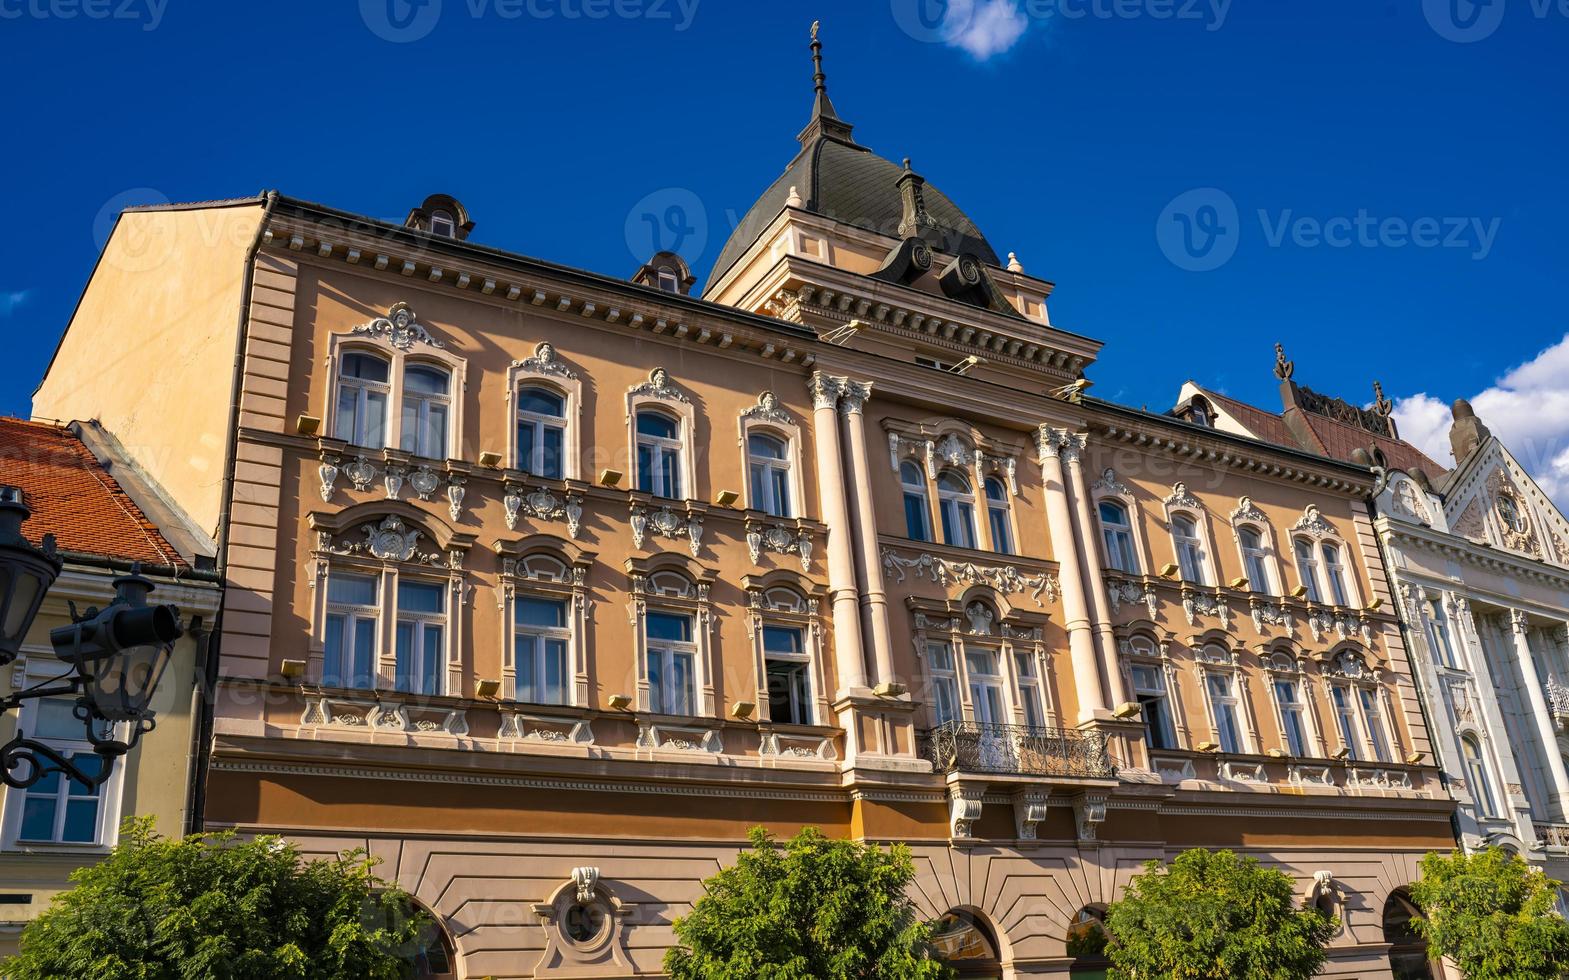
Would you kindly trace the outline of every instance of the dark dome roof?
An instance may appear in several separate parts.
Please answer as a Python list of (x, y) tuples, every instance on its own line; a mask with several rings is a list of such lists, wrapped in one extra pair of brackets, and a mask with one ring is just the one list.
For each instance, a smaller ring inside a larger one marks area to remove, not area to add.
[[(851, 125), (840, 119), (828, 95), (816, 22), (811, 28), (815, 94), (812, 119), (798, 138), (803, 148), (781, 175), (752, 206), (726, 242), (708, 278), (709, 286), (735, 264), (785, 206), (795, 186), (804, 209), (875, 233), (896, 238), (903, 214), (902, 196), (897, 181), (905, 169), (853, 141)], [(926, 236), (930, 245), (949, 256), (969, 252), (988, 265), (1000, 266), (997, 255), (976, 226), (951, 200), (927, 183), (923, 190), (925, 208), (933, 226)]]
[[(785, 205), (793, 185), (801, 197), (804, 209), (881, 235), (896, 237), (904, 209), (897, 182), (904, 168), (859, 145), (820, 134), (807, 145), (745, 215), (720, 252), (709, 282), (724, 274), (742, 256)], [(1000, 265), (995, 252), (971, 220), (950, 199), (928, 183), (923, 189), (925, 205), (936, 229), (928, 237), (933, 247), (950, 255), (969, 252), (991, 266)]]

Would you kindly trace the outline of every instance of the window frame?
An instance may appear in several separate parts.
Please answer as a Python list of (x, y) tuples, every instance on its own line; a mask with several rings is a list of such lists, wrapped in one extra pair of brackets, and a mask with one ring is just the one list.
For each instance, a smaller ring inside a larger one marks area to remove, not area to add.
[[(1003, 478), (995, 475), (988, 475), (983, 478), (982, 485), (987, 517), (986, 523), (989, 549), (992, 553), (1010, 557), (1018, 555), (1012, 505), (1008, 488)], [(998, 492), (995, 497), (992, 492), (994, 486)]]
[[(1284, 579), (1281, 574), (1278, 553), (1275, 547), (1273, 525), (1248, 497), (1244, 496), (1231, 516), (1232, 529), (1243, 574), (1248, 580), (1249, 591), (1258, 595), (1277, 598), (1282, 595)], [(1250, 549), (1245, 546), (1242, 534), (1246, 530), (1258, 535), (1259, 545), (1258, 549)], [(1263, 584), (1256, 582), (1250, 556), (1256, 557), (1266, 580)]]
[[(737, 418), (738, 445), (745, 464), (744, 483), (745, 500), (749, 509), (762, 512), (777, 520), (798, 520), (806, 517), (809, 510), (805, 488), (803, 458), (804, 448), (802, 427), (795, 415), (783, 407), (773, 391), (765, 390), (759, 394), (756, 403), (740, 412)], [(752, 485), (750, 440), (752, 435), (764, 435), (784, 442), (786, 449), (785, 458), (781, 461), (785, 470), (791, 513), (787, 516), (772, 514), (756, 500)]]
[[(1108, 571), (1118, 572), (1128, 575), (1143, 575), (1143, 568), (1137, 540), (1134, 534), (1135, 510), (1133, 504), (1127, 501), (1106, 496), (1095, 499), (1095, 514), (1100, 534), (1100, 549), (1104, 568)], [(1125, 549), (1120, 549), (1119, 559), (1125, 559), (1129, 567), (1123, 567), (1121, 563), (1112, 561), (1113, 540), (1115, 535), (1126, 535)], [(1120, 510), (1124, 518), (1124, 524), (1111, 524), (1108, 520), (1104, 510), (1109, 507)]]
[[(589, 687), (586, 650), (588, 624), (591, 620), (592, 595), (587, 583), (595, 555), (565, 541), (538, 534), (518, 542), (497, 546), (502, 558), (498, 600), (505, 626), (501, 633), (502, 693), (511, 692), (510, 704), (544, 707), (589, 707)], [(516, 638), (523, 632), (546, 637), (565, 632), (567, 660), (563, 681), (567, 698), (559, 705), (517, 700)], [(536, 627), (520, 628), (517, 619), (518, 603), (523, 597), (566, 603), (566, 627), (555, 628)]]
[[(973, 481), (961, 470), (956, 467), (942, 469), (933, 483), (937, 498), (944, 545), (965, 550), (979, 550), (978, 532), (975, 518), (976, 500)], [(967, 537), (967, 541), (953, 541), (951, 532), (957, 530)], [(964, 489), (958, 490), (943, 486), (945, 480), (958, 482)]]
[[(342, 564), (329, 569), (323, 584), (324, 598), (324, 614), (322, 635), (323, 661), (318, 677), (323, 686), (355, 691), (372, 691), (378, 688), (384, 620), (385, 583), (383, 575), (379, 572)], [(349, 639), (357, 642), (358, 624), (368, 622), (373, 626), (368, 677), (370, 686), (363, 686), (353, 682), (357, 676), (351, 664), (346, 670), (343, 660), (345, 650), (339, 649), (339, 671), (334, 677), (339, 683), (329, 685), (325, 665), (327, 631), (335, 617), (344, 617), (344, 625), (340, 631), (340, 644)], [(340, 575), (369, 579), (374, 594), (372, 603), (368, 605), (332, 601), (331, 594), (333, 578)]]
[[(1472, 799), (1484, 819), (1499, 819), (1505, 815), (1501, 809), (1489, 757), (1479, 733), (1470, 729), (1457, 733), (1461, 748), (1461, 760)], [(1479, 780), (1485, 793), (1480, 797), (1475, 787)], [(1467, 752), (1468, 748), (1474, 749), (1476, 754), (1470, 757)]]
[[(799, 516), (796, 512), (797, 495), (794, 490), (795, 470), (791, 439), (759, 427), (746, 433), (744, 439), (747, 473), (748, 508), (778, 519), (792, 520)], [(768, 441), (778, 445), (780, 452), (777, 456), (756, 453), (753, 447), (754, 441)], [(763, 492), (759, 495), (759, 476)]]
[[(638, 562), (631, 568), (632, 589), (631, 608), (637, 676), (637, 705), (640, 712), (684, 719), (718, 720), (715, 689), (711, 634), (713, 615), (710, 599), (712, 576), (706, 569), (698, 571), (695, 563), (681, 561), (678, 556), (662, 556), (677, 560)], [(651, 613), (687, 616), (692, 626), (691, 650), (693, 658), (692, 715), (671, 715), (654, 711), (651, 680), (648, 669), (649, 641), (647, 625)]]
[[(1311, 701), (1311, 683), (1298, 658), (1286, 651), (1282, 650), (1263, 657), (1263, 663), (1270, 690), (1270, 698), (1280, 736), (1280, 749), (1292, 758), (1305, 759), (1321, 757), (1324, 746)], [(1295, 711), (1302, 751), (1294, 751), (1288, 715)], [(1282, 700), (1280, 689), (1282, 684), (1291, 685), (1294, 697), (1289, 703)], [(1315, 746), (1320, 754), (1315, 755)]]
[(1315, 540), (1308, 535), (1294, 534), (1290, 538), (1293, 566), (1299, 578), (1299, 586), (1306, 590), (1303, 596), (1307, 601), (1324, 606), (1324, 588), (1321, 570), (1321, 560)]
[(643, 438), (637, 428), (638, 415), (646, 410), (663, 414), (676, 422), (676, 436), (672, 438), (652, 437), (677, 448), (676, 478), (680, 481), (678, 496), (659, 499), (690, 500), (703, 499), (699, 489), (695, 459), (697, 446), (695, 410), (688, 394), (675, 384), (664, 367), (655, 367), (646, 380), (629, 388), (626, 397), (626, 424), (629, 467), (632, 489), (640, 493), (641, 469), (638, 465), (639, 449)]
[[(1254, 755), (1259, 752), (1259, 740), (1247, 675), (1242, 669), (1237, 654), (1218, 641), (1212, 640), (1205, 643), (1199, 648), (1195, 666), (1213, 742), (1218, 746), (1220, 754)], [(1237, 742), (1235, 750), (1226, 748), (1221, 728), (1219, 708), (1222, 703), (1232, 705), (1232, 720)], [(1224, 678), (1228, 683), (1228, 691), (1223, 702), (1218, 702), (1210, 684), (1211, 678)]]
[[(1399, 738), (1391, 702), (1384, 685), (1379, 682), (1376, 671), (1366, 666), (1367, 658), (1358, 650), (1343, 648), (1331, 654), (1323, 670), (1325, 696), (1333, 722), (1333, 728), (1343, 748), (1349, 749), (1346, 760), (1372, 766), (1396, 764), (1403, 748)], [(1367, 698), (1371, 698), (1374, 713), (1370, 716), (1367, 709)], [(1344, 693), (1347, 699), (1343, 704), (1338, 695)], [(1352, 741), (1348, 741), (1348, 719)]]
[[(400, 400), (399, 451), (416, 458), (445, 462), (453, 457), (454, 375), (446, 365), (418, 356), (405, 357), (399, 382)], [(429, 414), (433, 405), (444, 406), (447, 416), (441, 437), (440, 455), (425, 451), (436, 447), (420, 445), (420, 440), (427, 434)], [(443, 376), (447, 389), (444, 393), (424, 392), (410, 394), (408, 380), (409, 374), (416, 371), (424, 371)], [(412, 435), (405, 428), (403, 416), (412, 407), (417, 417)], [(412, 448), (405, 448), (404, 441), (410, 438), (414, 441)]]
[[(91, 841), (78, 842), (22, 839), (21, 834), (28, 792), (17, 787), (5, 791), (3, 811), (0, 815), (0, 851), (105, 853), (117, 844), (123, 805), (124, 785), (127, 769), (140, 766), (141, 750), (137, 749), (117, 762), (107, 780), (96, 789), (98, 808), (94, 837)], [(37, 645), (24, 645), (17, 660), (12, 666), (14, 687), (25, 688), (43, 684), (67, 672), (69, 667), (56, 658), (52, 649)], [(41, 700), (70, 701), (67, 697), (24, 700), (14, 715), (16, 731), (31, 734), (35, 731)], [(39, 741), (66, 754), (95, 754), (84, 733), (81, 738), (40, 737)], [(71, 780), (62, 772), (56, 799), (69, 799)], [(63, 810), (56, 810), (55, 824), (61, 826)], [(123, 738), (126, 734), (122, 729), (116, 736)]]
[[(916, 601), (914, 612), (914, 642), (929, 696), (924, 697), (926, 717), (933, 728), (941, 724), (937, 687), (948, 681), (957, 716), (949, 720), (970, 724), (980, 723), (974, 700), (968, 655), (972, 650), (994, 655), (998, 673), (984, 676), (999, 680), (1002, 714), (996, 724), (1023, 727), (1031, 726), (1024, 703), (1028, 691), (1034, 691), (1040, 711), (1040, 728), (1058, 728), (1058, 706), (1052, 697), (1052, 664), (1045, 651), (1043, 626), (1035, 617), (1017, 612), (988, 590), (974, 589), (962, 601)], [(1026, 656), (1035, 673), (1028, 679), (1020, 678), (1018, 661)], [(945, 649), (950, 667), (934, 666), (933, 648)]]
[[(332, 375), (332, 391), (329, 400), (333, 415), (326, 430), (332, 437), (358, 449), (377, 451), (387, 448), (393, 427), (391, 412), (395, 376), (391, 357), (362, 344), (341, 351)], [(350, 356), (374, 359), (387, 369), (387, 381), (380, 381), (344, 376), (343, 365)], [(382, 395), (381, 445), (359, 440), (366, 434), (360, 431), (365, 421), (364, 413), (373, 392)], [(355, 406), (354, 431), (348, 440), (338, 433), (338, 425), (342, 421), (341, 412), (342, 395), (346, 388), (355, 390)]]
[[(759, 722), (783, 725), (798, 724), (813, 727), (831, 726), (833, 717), (828, 699), (830, 689), (824, 661), (824, 635), (821, 617), (821, 595), (809, 581), (788, 573), (776, 572), (760, 578), (748, 578), (743, 581), (748, 594), (748, 630), (753, 642), (753, 666)], [(767, 669), (768, 662), (775, 659), (796, 661), (805, 665), (808, 685), (808, 721), (800, 724), (773, 719)], [(797, 657), (778, 656), (766, 649), (766, 632), (770, 627), (798, 630), (802, 638), (802, 653)]]
[[(415, 574), (399, 575), (395, 587), (393, 607), (391, 611), (393, 626), (391, 641), (393, 660), (393, 691), (417, 696), (438, 697), (448, 694), (448, 667), (452, 660), (451, 641), (452, 598), (449, 582)], [(440, 646), (435, 674), (436, 689), (429, 692), (401, 686), (397, 662), (399, 635), (405, 623), (413, 626), (413, 649), (410, 654), (417, 661), (423, 656), (425, 630), (435, 627), (441, 631)], [(402, 590), (407, 584), (435, 588), (441, 597), (442, 610), (439, 614), (422, 611), (405, 611), (402, 602)]]
[(512, 362), (507, 374), (507, 397), (511, 422), (508, 429), (508, 458), (515, 467), (528, 471), (534, 479), (549, 479), (522, 465), (519, 433), (523, 416), (520, 394), (523, 388), (536, 387), (550, 391), (563, 399), (563, 413), (560, 421), (563, 428), (561, 459), (562, 480), (578, 480), (582, 478), (580, 440), (584, 407), (582, 383), (578, 376), (560, 357), (553, 344), (541, 341), (530, 357)]
[[(374, 447), (349, 444), (348, 452), (379, 453), (387, 449), (401, 453), (405, 365), (423, 364), (445, 370), (449, 377), (446, 457), (439, 460), (429, 457), (417, 457), (445, 464), (447, 459), (462, 459), (468, 362), (430, 334), (426, 324), (404, 303), (397, 303), (389, 310), (387, 315), (345, 331), (329, 334), (322, 429), (336, 439), (338, 414), (337, 402), (343, 358), (350, 353), (369, 353), (387, 362), (389, 391), (383, 445)], [(401, 323), (406, 314), (408, 326), (401, 330), (389, 321), (395, 316)]]
[[(898, 470), (904, 511), (906, 536), (909, 540), (924, 543), (935, 543), (935, 530), (930, 503), (929, 482), (919, 463), (913, 460), (907, 459), (901, 461)], [(918, 507), (921, 525), (918, 529), (912, 525), (912, 518), (917, 517), (911, 511), (912, 504)], [(918, 483), (907, 480), (907, 474), (913, 472), (918, 476)], [(921, 531), (920, 535), (910, 534), (916, 530)]]
[(1444, 593), (1423, 591), (1421, 595), (1421, 618), (1424, 634), (1430, 648), (1430, 654), (1436, 666), (1445, 670), (1468, 671), (1467, 661), (1460, 656), (1462, 647), (1456, 642), (1457, 634), (1453, 627), (1456, 621), (1445, 609), (1446, 597)]

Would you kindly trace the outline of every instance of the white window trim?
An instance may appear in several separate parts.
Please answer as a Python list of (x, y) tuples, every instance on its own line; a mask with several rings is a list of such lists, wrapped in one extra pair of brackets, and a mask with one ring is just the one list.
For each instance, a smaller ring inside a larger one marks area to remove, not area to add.
[[(806, 724), (816, 727), (831, 726), (833, 717), (828, 697), (829, 688), (823, 661), (823, 636), (819, 599), (792, 585), (776, 583), (748, 586), (749, 602), (748, 630), (753, 650), (757, 713), (760, 720), (770, 723), (788, 724), (772, 720), (766, 664), (769, 659), (792, 659), (806, 664), (811, 685), (810, 700), (811, 720)], [(803, 652), (797, 657), (770, 656), (764, 645), (764, 628), (770, 626), (801, 630)], [(795, 609), (784, 608), (773, 601), (772, 594), (783, 589), (799, 604)]]
[[(982, 541), (977, 523), (977, 498), (974, 474), (957, 467), (945, 467), (931, 483), (931, 491), (937, 502), (936, 518), (934, 531), (941, 531), (947, 510), (951, 505), (953, 511), (952, 518), (956, 524), (961, 521), (960, 507), (964, 502), (968, 502), (970, 511), (968, 526), (970, 545), (957, 544), (944, 539), (940, 543), (948, 547), (966, 550), (981, 550)], [(946, 491), (941, 488), (942, 476), (952, 474), (963, 481), (969, 488), (968, 492)]]
[[(414, 648), (410, 655), (418, 659), (422, 645), (420, 641), (424, 627), (434, 625), (440, 627), (443, 646), (440, 656), (441, 663), (436, 676), (437, 690), (428, 692), (416, 691), (403, 692), (419, 696), (444, 696), (450, 692), (451, 681), (448, 676), (453, 658), (452, 647), (453, 594), (446, 580), (418, 574), (404, 576), (399, 574), (392, 593), (393, 600), (393, 633), (389, 642), (392, 658), (391, 672), (396, 685), (397, 626), (406, 622), (414, 625)], [(439, 613), (416, 611), (405, 612), (397, 602), (401, 587), (405, 583), (431, 586), (443, 590), (443, 611)]]
[(635, 419), (641, 410), (650, 409), (661, 412), (677, 421), (678, 440), (681, 444), (680, 459), (681, 499), (688, 500), (702, 499), (697, 491), (695, 411), (690, 397), (672, 382), (664, 367), (656, 367), (650, 373), (648, 379), (627, 389), (626, 420), (629, 484), (632, 490), (637, 490), (639, 479), (637, 468), (639, 436)]
[(1203, 580), (1192, 584), (1203, 587), (1214, 587), (1221, 584), (1213, 537), (1209, 524), (1209, 515), (1203, 505), (1189, 494), (1183, 484), (1179, 483), (1174, 488), (1173, 494), (1164, 499), (1166, 519), (1165, 529), (1173, 548), (1173, 554), (1176, 564), (1181, 568), (1181, 556), (1175, 532), (1175, 522), (1178, 515), (1193, 520), (1197, 540), (1201, 551), (1201, 564), (1200, 573)]
[(563, 448), (562, 475), (565, 480), (581, 480), (581, 440), (583, 404), (581, 379), (560, 358), (553, 345), (543, 342), (537, 345), (533, 355), (525, 359), (512, 361), (507, 374), (507, 400), (509, 411), (506, 458), (510, 466), (520, 470), (518, 430), (518, 393), (522, 387), (536, 385), (550, 390), (563, 397)]
[(752, 494), (750, 438), (753, 434), (768, 435), (783, 441), (786, 447), (786, 457), (784, 461), (788, 468), (788, 481), (792, 514), (787, 518), (776, 518), (781, 520), (805, 518), (807, 502), (804, 487), (802, 459), (802, 432), (800, 424), (792, 414), (779, 405), (773, 392), (765, 391), (759, 395), (758, 403), (738, 415), (738, 442), (743, 462), (744, 499), (748, 508), (755, 511), (763, 511), (760, 501), (754, 500)]
[[(1243, 576), (1248, 577), (1250, 591), (1265, 596), (1280, 597), (1284, 589), (1284, 580), (1280, 566), (1280, 557), (1274, 538), (1274, 527), (1247, 497), (1242, 497), (1231, 519), (1232, 529)], [(1241, 534), (1242, 528), (1250, 528), (1259, 534), (1266, 571), (1272, 580), (1260, 588), (1260, 583), (1252, 582)]]
[(1222, 744), (1215, 705), (1208, 683), (1209, 675), (1214, 674), (1229, 676), (1232, 681), (1230, 698), (1236, 705), (1239, 730), (1240, 751), (1232, 754), (1250, 755), (1258, 754), (1260, 740), (1246, 673), (1242, 670), (1235, 653), (1225, 650), (1219, 643), (1209, 642), (1201, 645), (1195, 669), (1201, 689), (1211, 740), (1218, 745)]
[[(1009, 557), (1017, 556), (1020, 552), (1019, 536), (1011, 497), (1005, 477), (999, 475), (991, 474), (982, 476), (978, 485), (979, 489), (978, 502), (983, 509), (984, 517), (985, 548), (992, 553)], [(1009, 550), (1005, 551), (1000, 550), (994, 534), (991, 522), (993, 509), (1000, 509), (1003, 513), (1003, 519), (1008, 540)], [(989, 480), (996, 480), (1003, 489), (1002, 500), (994, 502), (986, 492), (986, 485)]]
[(1313, 702), (1311, 681), (1300, 658), (1283, 650), (1262, 656), (1263, 669), (1270, 688), (1269, 697), (1280, 738), (1278, 747), (1289, 755), (1290, 749), (1283, 709), (1274, 686), (1277, 680), (1287, 680), (1296, 685), (1297, 702), (1301, 707), (1306, 754), (1302, 758), (1324, 758), (1328, 756), (1327, 745)]
[[(1168, 643), (1159, 641), (1144, 632), (1138, 632), (1119, 641), (1119, 658), (1125, 691), (1134, 692), (1132, 669), (1134, 663), (1144, 666), (1157, 666), (1161, 670), (1166, 688), (1167, 703), (1171, 716), (1177, 750), (1189, 751), (1193, 743), (1186, 707), (1181, 690), (1181, 668), (1171, 656)], [(1138, 646), (1141, 642), (1147, 645), (1143, 650)]]
[[(53, 842), (23, 841), (19, 839), (25, 796), (24, 790), (12, 788), (4, 789), (4, 806), (0, 818), (0, 850), (11, 852), (54, 853), (58, 852), (99, 853), (112, 849), (118, 842), (126, 771), (133, 766), (140, 767), (141, 745), (116, 761), (109, 777), (99, 788), (99, 820), (94, 842)], [(18, 662), (13, 665), (13, 687), (28, 687), (43, 683), (68, 672), (67, 666), (56, 658), (52, 649), (36, 645), (23, 647)], [(14, 715), (16, 730), (32, 734), (38, 703), (35, 699), (24, 702)], [(86, 740), (85, 731), (82, 739), (42, 739), (46, 744), (63, 751), (91, 751), (91, 744)], [(117, 737), (125, 737), (124, 724), (118, 727)]]
[[(1128, 575), (1144, 575), (1148, 566), (1140, 522), (1138, 508), (1130, 495), (1101, 492), (1097, 492), (1093, 494), (1092, 504), (1096, 526), (1099, 533), (1096, 543), (1103, 570)], [(1106, 540), (1107, 526), (1100, 509), (1104, 501), (1110, 501), (1123, 508), (1128, 520), (1128, 530), (1131, 541), (1134, 569), (1118, 570), (1110, 560)]]
[[(1153, 670), (1161, 685), (1158, 694), (1165, 704), (1169, 734), (1173, 749), (1187, 749), (1186, 741), (1177, 724), (1178, 711), (1168, 667), (1157, 658), (1147, 654), (1125, 655), (1124, 667), (1127, 677), (1127, 690), (1136, 703), (1140, 703), (1139, 696), (1142, 692), (1138, 685), (1134, 674), (1135, 668)], [(1170, 751), (1149, 745), (1146, 739), (1146, 751)], [(1141, 719), (1148, 728), (1150, 719), (1143, 718), (1141, 713)]]
[[(586, 641), (590, 612), (591, 595), (587, 586), (587, 571), (592, 558), (571, 558), (566, 552), (544, 547), (533, 547), (511, 554), (503, 553), (498, 605), (502, 618), (502, 692), (514, 691), (516, 682), (515, 639), (517, 634), (516, 605), (520, 595), (564, 602), (567, 606), (567, 651), (566, 706), (589, 707), (589, 683), (587, 669)], [(560, 577), (553, 580), (529, 567), (537, 560), (546, 560), (560, 567)], [(515, 702), (532, 705), (536, 702)]]
[[(1333, 606), (1332, 602), (1328, 601), (1329, 594), (1327, 577), (1324, 573), (1323, 560), (1318, 548), (1318, 543), (1310, 536), (1303, 534), (1292, 534), (1289, 540), (1290, 548), (1291, 566), (1296, 575), (1299, 588), (1305, 589), (1301, 597), (1305, 600), (1320, 605)], [(1308, 556), (1306, 560), (1309, 565), (1309, 570), (1305, 572), (1302, 566), (1304, 559), (1298, 555), (1298, 547), (1306, 545)]]
[[(917, 612), (913, 642), (928, 687), (935, 686), (927, 652), (928, 643), (947, 644), (954, 663), (953, 673), (960, 721), (974, 724), (976, 717), (970, 693), (968, 663), (964, 660), (967, 645), (997, 653), (1004, 692), (1004, 723), (1023, 727), (1029, 725), (1020, 699), (1023, 695), (1013, 660), (1016, 654), (1028, 654), (1035, 667), (1035, 683), (1039, 697), (1043, 728), (1059, 727), (1059, 708), (1052, 695), (1052, 668), (1044, 646), (1042, 629), (1027, 623), (1009, 623), (1003, 604), (971, 598), (965, 601), (962, 608), (967, 611), (980, 600), (994, 616), (985, 626), (986, 632), (977, 631), (974, 623), (966, 624), (967, 613)], [(933, 728), (937, 723), (935, 698), (930, 698), (926, 707), (928, 725)]]
[[(693, 718), (718, 719), (711, 631), (714, 622), (710, 598), (711, 584), (706, 580), (694, 581), (689, 573), (681, 569), (660, 566), (634, 570), (631, 575), (632, 592), (630, 618), (634, 633), (634, 655), (636, 659), (638, 711), (653, 714), (650, 684), (647, 668), (648, 643), (646, 630), (648, 613), (652, 611), (691, 617), (695, 650), (693, 686), (695, 697)], [(673, 595), (652, 589), (652, 579), (674, 574), (686, 581), (686, 595)]]
[[(1466, 787), (1478, 816), (1483, 820), (1504, 820), (1510, 817), (1510, 805), (1498, 775), (1499, 770), (1490, 741), (1476, 725), (1466, 725), (1456, 729), (1455, 737)], [(1473, 741), (1478, 750), (1478, 760), (1488, 781), (1493, 812), (1488, 812), (1475, 790), (1464, 745), (1467, 740)]]
[[(905, 462), (909, 462), (919, 473), (921, 470), (919, 462), (912, 460), (901, 460), (900, 465), (895, 472), (898, 480), (900, 493), (900, 513), (908, 540), (920, 543), (937, 543), (938, 531), (932, 501), (931, 480), (923, 477), (917, 489), (917, 484), (905, 482), (902, 471)], [(925, 529), (926, 535), (925, 539), (908, 538), (908, 520), (904, 512), (906, 497), (915, 495), (918, 488), (924, 507)]]
[[(444, 581), (448, 589), (445, 667), (440, 696), (460, 696), (464, 689), (464, 609), (468, 604), (469, 590), (463, 564), (469, 543), (454, 539), (443, 548), (429, 531), (429, 515), (421, 515), (422, 523), (411, 529), (401, 510), (364, 505), (323, 519), (318, 513), (307, 518), (317, 540), (311, 555), (314, 568), (306, 583), (313, 592), (311, 603), (311, 634), (307, 675), (313, 683), (322, 684), (326, 635), (328, 578), (333, 570), (377, 577), (377, 646), (372, 690), (396, 693), (396, 588), (402, 574), (427, 582)], [(361, 529), (374, 528), (394, 517), (404, 521), (405, 535), (418, 532), (406, 561), (395, 557), (377, 558), (365, 553), (348, 553), (344, 543), (362, 544)]]
[[(1338, 741), (1346, 748), (1341, 730), (1333, 692), (1336, 687), (1343, 688), (1349, 693), (1359, 751), (1355, 760), (1365, 766), (1377, 766), (1399, 763), (1403, 750), (1392, 710), (1392, 703), (1385, 685), (1379, 682), (1376, 670), (1366, 667), (1366, 657), (1353, 651), (1343, 651), (1323, 666), (1322, 679), (1325, 699)], [(1387, 762), (1380, 760), (1375, 749), (1361, 697), (1362, 690), (1372, 692), (1380, 719)], [(1360, 678), (1341, 670), (1336, 665), (1338, 659), (1349, 652), (1363, 664)]]
[[(405, 367), (412, 363), (425, 363), (447, 371), (450, 378), (447, 459), (463, 459), (463, 431), (467, 360), (439, 345), (413, 317), (413, 310), (407, 310), (416, 331), (411, 337), (383, 325), (389, 323), (384, 317), (346, 332), (329, 334), (322, 430), (330, 436), (336, 432), (337, 393), (339, 382), (338, 370), (344, 354), (354, 352), (370, 353), (389, 363), (389, 389), (384, 447), (351, 446), (348, 451), (362, 450), (367, 453), (380, 453), (384, 448), (400, 452), (402, 436), (403, 382)], [(398, 313), (398, 304), (391, 312)]]

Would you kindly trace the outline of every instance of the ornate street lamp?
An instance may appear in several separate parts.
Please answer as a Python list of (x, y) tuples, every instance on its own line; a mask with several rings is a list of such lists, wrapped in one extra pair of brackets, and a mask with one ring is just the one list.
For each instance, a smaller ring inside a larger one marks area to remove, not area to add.
[[(183, 634), (174, 605), (148, 605), (147, 597), (154, 587), (134, 564), (130, 574), (115, 579), (116, 597), (104, 610), (89, 608), (69, 625), (53, 629), (49, 635), (56, 654), (72, 671), (0, 700), (0, 714), (15, 708), (28, 699), (77, 694), (74, 715), (84, 723), (86, 737), (99, 761), (96, 766), (82, 768), (61, 752), (20, 732), (0, 749), (0, 780), (12, 787), (28, 787), (55, 771), (90, 787), (107, 781), (115, 762), (156, 725), (151, 699), (177, 639)], [(20, 525), (31, 513), (19, 499), (0, 500), (0, 646), (0, 666), (13, 661), (47, 591), (63, 566), (51, 537), (45, 537), (43, 550), (33, 548), (20, 533)], [(123, 739), (117, 726), (125, 726)]]

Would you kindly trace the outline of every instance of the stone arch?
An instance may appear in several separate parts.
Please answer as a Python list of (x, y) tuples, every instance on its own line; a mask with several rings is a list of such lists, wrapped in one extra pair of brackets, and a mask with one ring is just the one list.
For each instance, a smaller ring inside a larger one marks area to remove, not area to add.
[(954, 968), (960, 978), (1001, 978), (1002, 969), (1008, 958), (999, 938), (1002, 934), (994, 927), (985, 913), (971, 906), (960, 906), (949, 910), (937, 919), (934, 925), (932, 944), (940, 956)]

